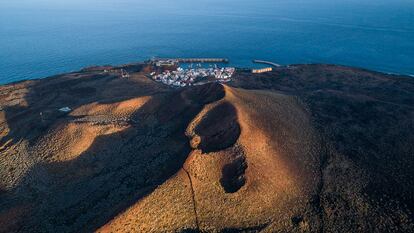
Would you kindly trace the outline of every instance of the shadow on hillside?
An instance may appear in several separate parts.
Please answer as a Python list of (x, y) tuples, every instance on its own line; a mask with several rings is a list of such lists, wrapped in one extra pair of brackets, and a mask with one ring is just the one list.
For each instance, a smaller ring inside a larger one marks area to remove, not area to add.
[[(131, 127), (121, 132), (98, 137), (89, 148), (75, 159), (67, 162), (35, 164), (21, 181), (17, 187), (3, 195), (0, 204), (0, 215), (7, 216), (8, 211), (23, 203), (30, 203), (30, 208), (17, 224), (0, 228), (0, 231), (38, 232), (91, 232), (106, 223), (131, 205), (150, 193), (159, 185), (165, 182), (181, 168), (190, 150), (189, 143), (184, 131), (190, 122), (206, 104), (224, 97), (224, 88), (217, 84), (206, 85), (178, 91), (168, 91), (157, 84), (141, 84), (149, 86), (142, 87), (139, 83), (122, 80), (122, 82), (111, 76), (99, 76), (76, 81), (61, 79), (49, 80), (47, 85), (33, 86), (28, 96), (29, 108), (14, 108), (5, 110), (8, 117), (7, 122), (11, 133), (2, 141), (12, 139), (16, 142), (20, 140), (27, 140), (34, 146), (38, 137), (45, 133), (51, 125), (68, 121), (68, 116), (50, 114), (44, 119), (39, 119), (37, 113), (45, 108), (52, 109), (64, 106), (76, 107), (98, 101), (107, 103), (120, 101), (138, 97), (152, 95), (152, 99), (135, 112), (131, 119)], [(69, 97), (75, 93), (77, 98)]]
[[(398, 200), (398, 204), (391, 204), (406, 211), (412, 219), (414, 215), (414, 198), (412, 173), (414, 149), (414, 79), (409, 77), (390, 75), (353, 68), (330, 65), (315, 65), (300, 65), (267, 73), (252, 76), (248, 73), (237, 73), (231, 86), (249, 89), (259, 89), (274, 90), (298, 97), (307, 107), (312, 114), (312, 118), (314, 125), (327, 139), (333, 146), (334, 152), (343, 155), (369, 176), (369, 182), (362, 192), (368, 196), (373, 204)], [(338, 199), (334, 206), (338, 207), (344, 200)], [(344, 208), (341, 213), (347, 213), (350, 209)], [(332, 195), (338, 195), (341, 189)], [(354, 217), (359, 221), (358, 217)]]

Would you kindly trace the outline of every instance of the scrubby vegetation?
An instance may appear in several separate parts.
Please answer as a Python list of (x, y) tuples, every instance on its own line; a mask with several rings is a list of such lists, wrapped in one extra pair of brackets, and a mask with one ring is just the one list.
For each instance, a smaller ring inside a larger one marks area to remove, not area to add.
[[(253, 74), (239, 70), (229, 85), (211, 84), (180, 89), (174, 89), (154, 82), (145, 76), (149, 72), (143, 64), (120, 67), (93, 67), (77, 72), (41, 80), (23, 82), (0, 86), (0, 232), (173, 232), (414, 232), (414, 187), (412, 170), (414, 163), (414, 80), (407, 77), (393, 76), (351, 68), (327, 65), (298, 65), (280, 68), (266, 74)], [(120, 69), (128, 70), (130, 77), (122, 78), (116, 72)], [(69, 114), (57, 110), (66, 106), (72, 108)]]

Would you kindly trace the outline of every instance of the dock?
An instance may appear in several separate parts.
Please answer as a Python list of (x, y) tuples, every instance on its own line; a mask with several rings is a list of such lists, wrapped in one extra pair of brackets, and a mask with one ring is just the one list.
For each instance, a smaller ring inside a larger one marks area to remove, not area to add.
[(229, 61), (229, 59), (223, 58), (177, 58), (179, 59), (175, 59), (180, 63), (228, 63)]
[(253, 60), (253, 63), (257, 63), (262, 64), (270, 65), (274, 67), (282, 67), (282, 65), (272, 62), (268, 61), (260, 60)]
[(160, 62), (167, 63), (165, 62), (176, 63), (229, 63), (229, 59), (225, 58), (155, 58), (150, 61), (155, 62)]

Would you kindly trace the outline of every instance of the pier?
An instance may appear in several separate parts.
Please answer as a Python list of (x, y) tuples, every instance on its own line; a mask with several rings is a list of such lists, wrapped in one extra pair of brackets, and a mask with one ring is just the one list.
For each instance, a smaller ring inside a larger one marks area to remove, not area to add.
[(153, 62), (168, 63), (229, 63), (229, 59), (225, 58), (155, 58), (150, 60)]
[(253, 60), (253, 63), (257, 63), (262, 64), (270, 65), (274, 67), (281, 67), (282, 65), (272, 62), (268, 61), (260, 60)]
[(224, 58), (177, 58), (179, 59), (175, 59), (180, 63), (228, 63), (229, 61), (228, 59)]

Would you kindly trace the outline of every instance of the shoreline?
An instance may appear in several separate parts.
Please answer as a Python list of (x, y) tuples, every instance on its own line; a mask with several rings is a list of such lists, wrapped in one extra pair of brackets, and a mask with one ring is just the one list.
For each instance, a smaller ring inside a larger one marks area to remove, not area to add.
[[(117, 69), (121, 69), (124, 67), (134, 65), (144, 65), (151, 61), (149, 58), (148, 60), (140, 61), (130, 62), (123, 64), (116, 64), (112, 65), (108, 64), (96, 65), (88, 65), (83, 67), (78, 70), (74, 70), (66, 72), (54, 74), (53, 75), (40, 77), (23, 79), (9, 82), (2, 83), (0, 79), (0, 86), (6, 86), (20, 84), (24, 82), (44, 80), (45, 79), (49, 79), (58, 78), (65, 75), (80, 73), (84, 73), (88, 72), (88, 69), (93, 68), (111, 67)], [(378, 70), (374, 70), (367, 68), (362, 67), (339, 64), (327, 63), (298, 63), (296, 64), (289, 64), (285, 65), (277, 64), (281, 66), (272, 67), (275, 69), (282, 69), (290, 67), (313, 66), (319, 66), (323, 65), (336, 67), (340, 67), (373, 73), (391, 76), (398, 78), (407, 78), (411, 79), (414, 78), (414, 74), (408, 74), (391, 72)], [(253, 69), (251, 67), (247, 67), (233, 66), (238, 71), (244, 70), (244, 71)], [(231, 62), (229, 62), (225, 65), (231, 65)], [(219, 63), (211, 63), (214, 64), (221, 64)], [(252, 61), (257, 61), (256, 59)]]

